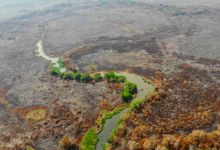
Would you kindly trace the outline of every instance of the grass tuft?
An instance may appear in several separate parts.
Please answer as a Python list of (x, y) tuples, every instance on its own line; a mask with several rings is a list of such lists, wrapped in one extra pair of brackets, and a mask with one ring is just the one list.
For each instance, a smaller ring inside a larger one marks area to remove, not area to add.
[(36, 150), (30, 146), (26, 146), (27, 150)]
[(85, 150), (95, 150), (96, 146), (97, 142), (98, 144), (99, 139), (98, 139), (94, 129), (92, 127), (92, 130), (91, 128), (83, 138), (81, 143), (80, 144), (80, 149)]

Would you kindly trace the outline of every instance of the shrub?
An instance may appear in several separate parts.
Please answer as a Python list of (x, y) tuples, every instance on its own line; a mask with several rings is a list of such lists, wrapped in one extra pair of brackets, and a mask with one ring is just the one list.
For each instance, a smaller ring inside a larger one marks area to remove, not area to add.
[(81, 76), (81, 74), (82, 73), (78, 72), (74, 74), (74, 76), (76, 80), (80, 80)]
[(61, 74), (59, 69), (55, 67), (52, 67), (50, 70), (50, 74), (53, 75), (57, 75)]
[(122, 76), (117, 76), (117, 82), (125, 82), (126, 78), (127, 77), (120, 75)]
[(113, 78), (111, 77), (109, 81), (110, 82), (116, 82), (117, 80), (116, 76), (115, 78)]
[(91, 79), (90, 74), (85, 74), (81, 76), (80, 81), (83, 82), (87, 82), (91, 81), (92, 77)]
[(124, 91), (122, 92), (120, 92), (121, 98), (122, 96), (123, 101), (127, 102), (131, 100), (132, 99), (132, 95), (129, 90), (130, 89), (124, 89)]
[(137, 93), (137, 85), (133, 83), (127, 81), (125, 84), (125, 88), (128, 89), (131, 94), (133, 94)]
[(104, 78), (108, 80), (109, 82), (110, 78), (110, 74), (109, 73), (105, 73), (104, 76)]
[(88, 68), (88, 70), (93, 71), (97, 71), (97, 67), (94, 65), (89, 65)]
[(69, 80), (73, 79), (74, 75), (72, 73), (68, 72), (64, 72), (62, 78), (65, 79), (69, 79)]
[(64, 75), (64, 73), (61, 73), (60, 76), (62, 79)]
[(101, 74), (100, 73), (96, 73), (96, 75), (95, 73), (93, 77), (96, 82), (100, 81), (102, 78)]
[(111, 78), (115, 78), (116, 77), (115, 73), (110, 71), (109, 73)]
[(65, 64), (62, 62), (61, 58), (59, 58), (58, 63), (60, 68), (65, 68)]
[(106, 81), (112, 82), (116, 82), (117, 81), (117, 77), (116, 77), (115, 73), (110, 71), (110, 72), (104, 74), (104, 78), (108, 80)]

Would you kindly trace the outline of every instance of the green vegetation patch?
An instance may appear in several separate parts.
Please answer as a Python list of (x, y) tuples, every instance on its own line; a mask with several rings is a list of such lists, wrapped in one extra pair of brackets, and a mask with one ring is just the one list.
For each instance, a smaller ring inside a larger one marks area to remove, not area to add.
[(108, 72), (104, 74), (104, 78), (109, 82), (116, 82), (117, 80), (115, 73), (110, 71), (111, 72)]
[(134, 32), (133, 31), (124, 26), (121, 27), (121, 28), (126, 31), (132, 33), (130, 32)]
[(70, 72), (63, 72), (65, 73), (61, 73), (60, 76), (62, 78), (66, 80), (68, 79), (71, 80), (74, 78), (74, 74)]
[(136, 94), (137, 92), (137, 85), (128, 81), (126, 81), (124, 85), (125, 89), (128, 89), (131, 94)]
[(60, 69), (55, 67), (51, 67), (50, 70), (50, 74), (53, 75), (60, 75), (61, 74)]
[(124, 89), (124, 91), (122, 92), (120, 92), (121, 98), (122, 96), (123, 101), (127, 102), (131, 100), (133, 97), (129, 90), (130, 89)]
[(80, 72), (76, 72), (74, 75), (74, 76), (76, 80), (80, 80), (81, 76), (81, 73)]
[(95, 73), (93, 77), (93, 79), (97, 82), (101, 81), (102, 79), (102, 77), (100, 73)]
[(91, 128), (83, 138), (81, 143), (80, 144), (80, 149), (85, 150), (95, 150), (96, 146), (97, 142), (98, 144), (99, 139), (98, 139), (94, 129), (92, 127), (92, 130)]
[(117, 132), (116, 129), (113, 129), (110, 137), (110, 138), (106, 141), (110, 143), (114, 140), (114, 136), (115, 136)]
[(102, 118), (100, 122), (97, 123), (101, 125), (101, 129), (97, 134), (101, 132), (103, 128), (103, 126), (105, 123), (107, 119), (111, 119), (113, 116), (114, 115), (118, 114), (119, 113), (123, 110), (128, 107), (128, 103), (127, 106), (122, 108), (115, 109), (112, 113), (107, 113), (106, 110), (102, 110), (102, 113), (104, 117)]
[(86, 83), (86, 82), (90, 82), (92, 79), (90, 76), (90, 74), (85, 74), (80, 77), (80, 81)]
[(97, 66), (93, 65), (89, 65), (88, 68), (88, 70), (93, 71), (97, 71)]
[(144, 82), (150, 84), (154, 86), (155, 85), (151, 82), (144, 79), (146, 78), (142, 78)]
[(60, 68), (65, 68), (66, 67), (64, 63), (63, 63), (61, 58), (60, 57), (58, 61), (57, 61), (59, 65)]
[(26, 115), (26, 119), (30, 119), (34, 120), (30, 122), (34, 122), (32, 123), (39, 121), (43, 119), (45, 119), (47, 110), (43, 109), (35, 109), (37, 110), (33, 110), (27, 113)]
[(36, 150), (30, 146), (26, 146), (27, 150)]
[(119, 76), (117, 76), (117, 82), (121, 83), (122, 81), (122, 83), (126, 81), (126, 77), (121, 75)]

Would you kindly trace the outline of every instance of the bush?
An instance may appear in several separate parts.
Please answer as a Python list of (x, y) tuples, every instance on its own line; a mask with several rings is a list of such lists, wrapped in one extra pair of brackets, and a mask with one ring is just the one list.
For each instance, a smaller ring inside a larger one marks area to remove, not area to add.
[(59, 69), (55, 67), (52, 67), (50, 70), (50, 74), (53, 75), (60, 75), (61, 74)]
[(127, 77), (120, 75), (122, 76), (117, 76), (117, 82), (125, 82), (126, 78)]
[(72, 80), (74, 76), (72, 73), (68, 72), (64, 72), (62, 76), (62, 78), (68, 80), (66, 79)]
[(57, 63), (58, 63), (60, 68), (65, 68), (65, 65), (62, 61), (60, 57), (58, 61)]
[(85, 74), (81, 76), (80, 81), (83, 82), (90, 82), (92, 78), (91, 79), (90, 74)]
[(100, 81), (102, 78), (101, 74), (99, 73), (95, 73), (93, 77), (96, 82)]
[(133, 83), (127, 81), (125, 84), (125, 88), (128, 89), (131, 94), (133, 94), (137, 93), (137, 85)]
[(104, 78), (107, 79), (108, 82), (116, 82), (117, 81), (117, 77), (116, 77), (115, 73), (110, 71), (110, 72), (104, 74)]
[(129, 90), (130, 89), (124, 89), (124, 91), (122, 92), (120, 92), (121, 98), (122, 96), (123, 101), (127, 102), (131, 100), (132, 99), (132, 95)]
[(104, 76), (105, 79), (110, 80), (110, 74), (109, 73), (105, 73)]
[(64, 75), (64, 73), (61, 73), (60, 76), (62, 79)]
[(74, 74), (74, 76), (76, 80), (80, 80), (81, 76), (81, 74), (82, 73), (78, 72)]
[(94, 65), (89, 65), (88, 68), (88, 70), (93, 71), (97, 71), (97, 67)]
[(115, 78), (116, 77), (115, 73), (110, 71), (109, 73), (111, 78)]

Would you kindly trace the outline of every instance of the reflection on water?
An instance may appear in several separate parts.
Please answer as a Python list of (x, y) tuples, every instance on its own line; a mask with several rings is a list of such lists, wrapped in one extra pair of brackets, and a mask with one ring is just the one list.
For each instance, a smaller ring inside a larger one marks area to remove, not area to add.
[[(105, 143), (109, 138), (111, 135), (112, 130), (117, 128), (118, 120), (119, 122), (120, 117), (127, 113), (130, 109), (131, 108), (126, 108), (118, 114), (114, 115), (111, 119), (107, 119), (105, 125), (103, 126), (103, 130), (98, 134), (99, 142), (96, 146), (96, 150), (102, 150)], [(134, 74), (128, 73), (116, 73), (116, 75), (121, 75), (125, 76), (128, 80), (129, 81), (136, 84), (137, 86), (138, 91), (137, 95), (132, 101), (140, 100), (144, 99), (148, 92), (152, 91), (154, 87), (153, 86), (152, 84), (145, 83), (142, 77), (138, 76)]]

